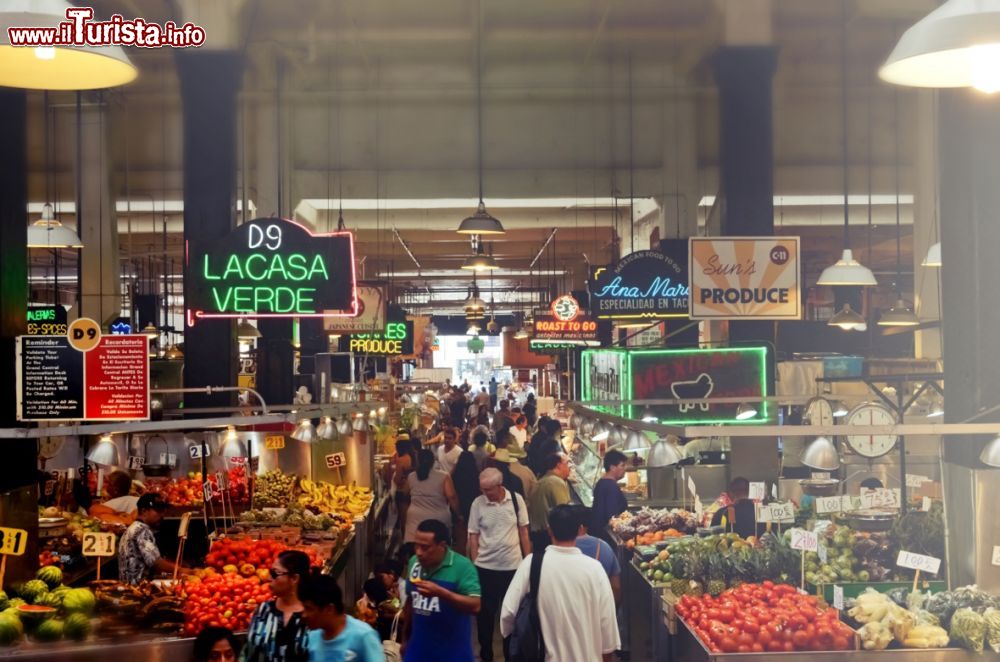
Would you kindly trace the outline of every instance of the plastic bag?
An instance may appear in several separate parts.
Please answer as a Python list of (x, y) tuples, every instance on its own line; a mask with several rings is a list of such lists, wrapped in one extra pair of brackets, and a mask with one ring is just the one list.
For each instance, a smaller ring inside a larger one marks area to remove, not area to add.
[(949, 632), (950, 638), (962, 647), (980, 654), (984, 649), (984, 642), (987, 632), (987, 623), (984, 617), (968, 608), (963, 608), (955, 611), (951, 619), (951, 623)]
[(1000, 653), (1000, 609), (992, 608), (988, 608), (983, 615), (987, 625), (987, 632), (986, 643), (994, 653)]

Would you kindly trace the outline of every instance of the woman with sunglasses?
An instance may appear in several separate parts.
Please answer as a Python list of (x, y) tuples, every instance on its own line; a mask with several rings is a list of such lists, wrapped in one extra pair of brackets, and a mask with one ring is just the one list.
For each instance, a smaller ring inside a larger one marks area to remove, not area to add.
[(260, 605), (255, 612), (248, 627), (247, 642), (240, 660), (247, 662), (305, 662), (308, 658), (307, 644), (308, 638), (308, 629), (302, 618), (303, 607), (298, 597), (298, 587), (301, 581), (309, 572), (309, 557), (301, 551), (287, 550), (278, 555), (270, 570), (271, 581), (269, 587), (275, 598)]

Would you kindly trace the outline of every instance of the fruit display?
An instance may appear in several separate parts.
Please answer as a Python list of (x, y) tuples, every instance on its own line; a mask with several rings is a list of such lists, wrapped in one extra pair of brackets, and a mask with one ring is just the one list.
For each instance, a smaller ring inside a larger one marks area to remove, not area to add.
[(272, 469), (257, 477), (253, 503), (256, 508), (271, 507), (287, 507), (293, 500), (295, 490), (297, 486), (297, 477), (293, 474), (283, 472), (279, 469)]
[[(874, 533), (855, 531), (844, 525), (831, 524), (821, 534), (821, 543), (826, 547), (826, 561), (822, 560), (817, 552), (807, 552), (805, 558), (806, 581), (815, 585), (843, 582), (880, 582), (912, 578), (912, 571), (909, 578), (904, 571), (895, 567), (895, 562), (899, 548), (893, 542), (889, 533)], [(790, 541), (791, 529), (784, 533)]]
[(246, 526), (259, 525), (284, 525), (301, 527), (305, 531), (333, 531), (337, 530), (348, 531), (353, 527), (352, 521), (341, 512), (315, 514), (300, 506), (288, 507), (284, 512), (273, 510), (247, 510), (239, 516), (239, 523)]
[(78, 640), (86, 638), (90, 631), (90, 619), (95, 610), (96, 600), (94, 594), (86, 588), (71, 588), (62, 585), (63, 575), (59, 568), (47, 565), (37, 572), (36, 577), (10, 590), (20, 597), (9, 598), (7, 593), (0, 591), (0, 646), (8, 646), (20, 642), (26, 632), (32, 640), (42, 643), (57, 641), (65, 636)]
[[(283, 543), (271, 540), (256, 540), (245, 538), (226, 537), (217, 540), (205, 558), (205, 567), (224, 574), (238, 574), (248, 577), (253, 576), (263, 579), (267, 578), (267, 573), (279, 553), (292, 548)], [(310, 557), (311, 565), (319, 567), (322, 563), (314, 549), (303, 549)]]
[(184, 636), (194, 636), (207, 626), (225, 627), (235, 631), (243, 631), (247, 629), (250, 620), (259, 603), (268, 600), (271, 596), (267, 581), (257, 576), (244, 576), (234, 573), (210, 574), (198, 582), (186, 581), (178, 591), (178, 597), (183, 600), (185, 620), (183, 631)]
[(697, 597), (686, 595), (679, 600), (676, 609), (697, 637), (714, 653), (788, 652), (803, 651), (844, 651), (853, 649), (854, 633), (850, 627), (840, 621), (837, 610), (830, 608), (816, 596), (800, 594), (794, 586), (765, 581), (761, 583), (746, 584), (724, 591), (718, 596), (704, 595)]
[[(186, 477), (163, 481), (151, 482), (147, 491), (160, 493), (169, 505), (177, 507), (199, 507), (203, 505), (203, 486), (204, 480), (202, 472), (193, 471), (188, 473)], [(243, 503), (248, 501), (249, 490), (245, 466), (236, 466), (227, 471), (228, 488), (227, 499), (235, 503)], [(214, 493), (213, 502), (221, 502), (221, 494), (216, 473), (210, 473), (207, 480), (212, 484)]]
[[(632, 541), (633, 548), (636, 544), (649, 544), (649, 534), (655, 537), (657, 533), (663, 532), (662, 538), (692, 534), (698, 529), (698, 523), (693, 513), (679, 509), (658, 509), (645, 507), (633, 512), (628, 511), (610, 521), (609, 526), (616, 536), (625, 541)], [(645, 542), (636, 542), (637, 537)]]
[(299, 505), (323, 513), (344, 513), (352, 517), (364, 516), (372, 506), (373, 496), (370, 489), (365, 487), (359, 487), (355, 484), (347, 485), (335, 485), (325, 482), (302, 479), (299, 485), (301, 493), (297, 500)]

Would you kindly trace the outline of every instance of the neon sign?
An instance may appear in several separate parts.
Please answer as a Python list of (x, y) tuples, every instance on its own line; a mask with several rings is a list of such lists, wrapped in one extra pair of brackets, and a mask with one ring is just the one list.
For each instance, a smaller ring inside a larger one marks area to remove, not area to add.
[(340, 337), (339, 344), (340, 351), (346, 351), (358, 354), (385, 356), (393, 356), (408, 355), (413, 353), (413, 321), (387, 322), (384, 332), (360, 334), (355, 334)]
[(596, 318), (617, 320), (658, 319), (687, 316), (689, 289), (687, 282), (687, 256), (686, 243), (682, 240), (666, 240), (661, 243), (663, 251), (637, 251), (623, 258), (617, 265), (593, 267), (590, 275), (591, 309)]
[(189, 240), (186, 253), (187, 280), (190, 284), (186, 297), (188, 310), (194, 318), (269, 317), (354, 317), (358, 311), (352, 234), (345, 232), (315, 235), (297, 223), (279, 218), (261, 218), (245, 223), (220, 240), (204, 246), (195, 240)]

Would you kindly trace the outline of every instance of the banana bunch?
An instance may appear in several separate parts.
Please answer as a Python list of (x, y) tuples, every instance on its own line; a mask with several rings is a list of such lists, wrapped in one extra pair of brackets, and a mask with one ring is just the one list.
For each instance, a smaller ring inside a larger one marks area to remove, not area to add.
[(350, 485), (335, 485), (321, 481), (314, 481), (304, 478), (300, 482), (301, 495), (298, 500), (300, 505), (311, 507), (323, 513), (339, 513), (351, 518), (366, 514), (371, 506), (373, 497), (369, 488), (359, 487), (354, 483)]

